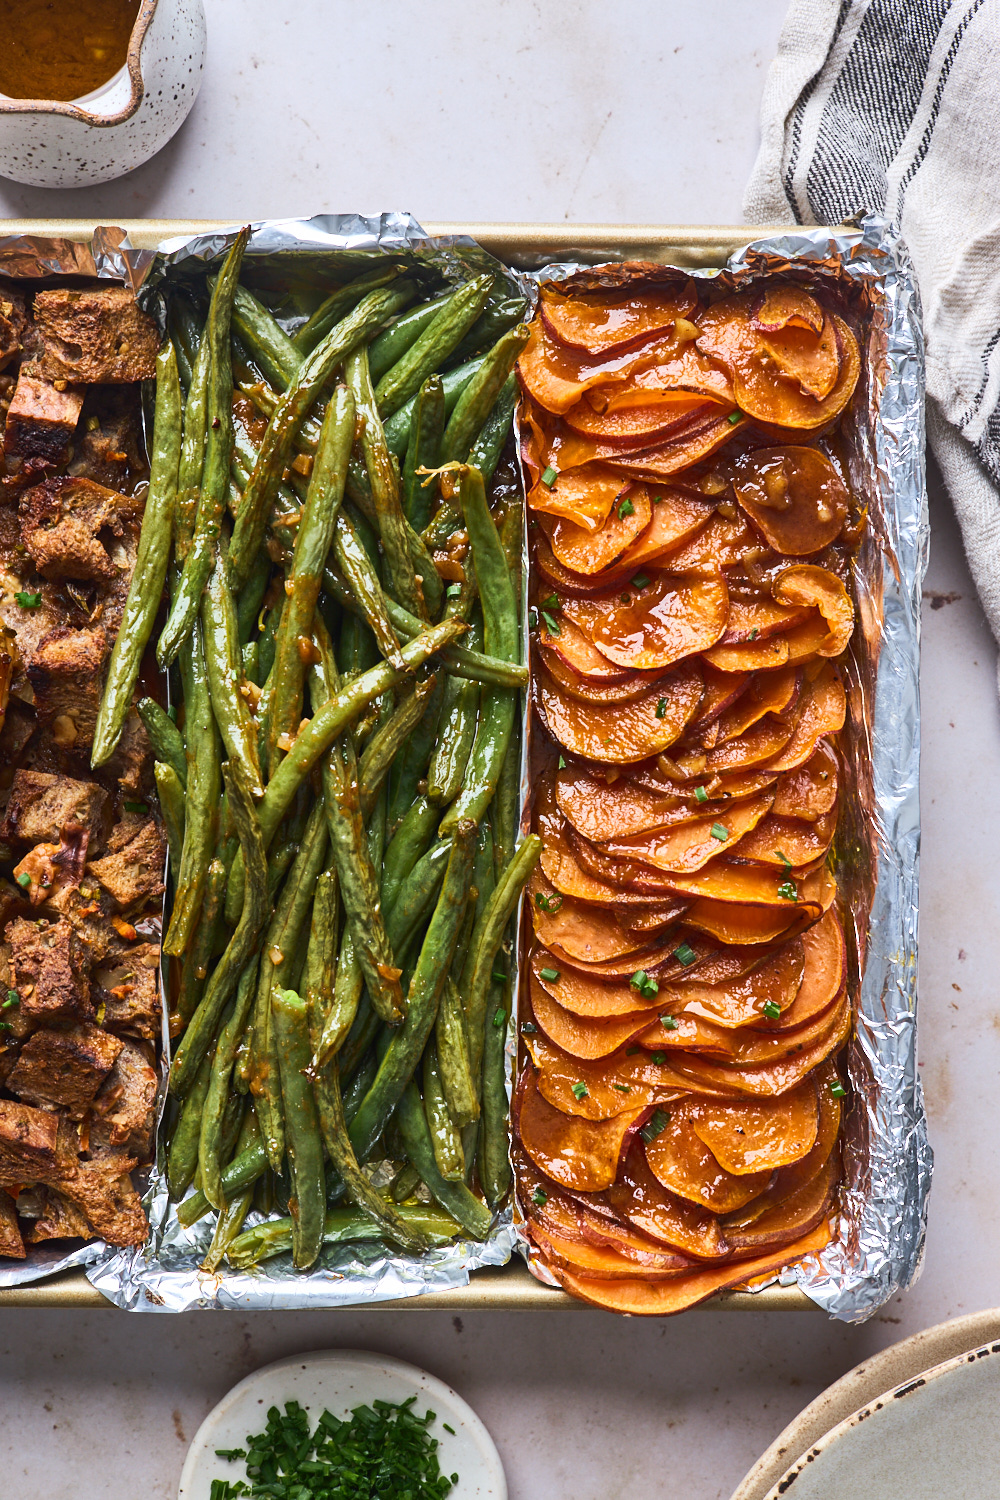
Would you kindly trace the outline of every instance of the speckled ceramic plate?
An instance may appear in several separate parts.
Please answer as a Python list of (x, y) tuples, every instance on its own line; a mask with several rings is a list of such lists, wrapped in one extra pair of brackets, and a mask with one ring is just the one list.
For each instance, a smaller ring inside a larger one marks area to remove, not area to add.
[(781, 1500), (793, 1490), (794, 1500), (829, 1500), (833, 1497), (867, 1497), (888, 1500), (995, 1500), (1000, 1488), (1000, 1343), (992, 1343), (945, 1361), (891, 1389), (838, 1424), (803, 1454), (767, 1493), (766, 1500)]
[[(314, 1351), (271, 1364), (253, 1373), (233, 1388), (208, 1415), (193, 1440), (181, 1476), (177, 1500), (208, 1500), (212, 1480), (245, 1478), (244, 1466), (216, 1457), (216, 1450), (244, 1447), (247, 1435), (264, 1429), (268, 1408), (295, 1399), (309, 1412), (313, 1425), (324, 1408), (343, 1420), (355, 1406), (379, 1399), (399, 1403), (415, 1394), (420, 1415), (429, 1408), (437, 1414), (429, 1430), (439, 1443), (441, 1472), (460, 1476), (447, 1500), (507, 1500), (507, 1487), (499, 1454), (485, 1426), (468, 1404), (441, 1380), (413, 1366), (387, 1356), (355, 1350)], [(446, 1421), (454, 1433), (443, 1430)]]

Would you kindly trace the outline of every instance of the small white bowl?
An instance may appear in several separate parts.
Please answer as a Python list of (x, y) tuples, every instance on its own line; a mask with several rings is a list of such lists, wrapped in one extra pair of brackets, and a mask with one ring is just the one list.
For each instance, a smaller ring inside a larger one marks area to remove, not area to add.
[(12, 99), (0, 94), (0, 175), (28, 185), (50, 187), (80, 187), (107, 181), (130, 172), (154, 155), (180, 127), (193, 105), (200, 85), (206, 46), (206, 26), (203, 0), (143, 0), (131, 35), (126, 65), (98, 90), (78, 101)]
[[(313, 1426), (324, 1408), (340, 1419), (346, 1418), (354, 1407), (380, 1399), (398, 1404), (416, 1394), (416, 1410), (421, 1416), (429, 1407), (437, 1416), (429, 1431), (438, 1441), (441, 1473), (458, 1473), (458, 1482), (449, 1493), (448, 1500), (507, 1500), (507, 1486), (499, 1454), (483, 1422), (459, 1395), (436, 1377), (392, 1357), (354, 1350), (314, 1351), (285, 1359), (256, 1371), (234, 1387), (205, 1418), (190, 1447), (181, 1476), (177, 1500), (207, 1500), (212, 1480), (246, 1478), (243, 1464), (218, 1458), (215, 1451), (245, 1447), (247, 1436), (265, 1429), (268, 1409), (295, 1399), (308, 1412)], [(454, 1436), (442, 1428), (445, 1421), (454, 1429)]]

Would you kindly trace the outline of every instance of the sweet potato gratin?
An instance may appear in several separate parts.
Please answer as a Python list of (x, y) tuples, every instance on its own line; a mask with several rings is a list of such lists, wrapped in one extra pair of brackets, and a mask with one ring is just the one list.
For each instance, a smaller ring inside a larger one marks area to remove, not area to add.
[(848, 574), (859, 527), (837, 455), (837, 424), (859, 380), (859, 344), (847, 323), (802, 286), (775, 279), (710, 303), (691, 283), (655, 281), (623, 271), (621, 284), (596, 290), (546, 283), (520, 367), (522, 454), (530, 486), (534, 826), (545, 847), (529, 893), (534, 939), (524, 959), (514, 1153), (521, 1209), (542, 1262), (571, 1294), (622, 1313), (673, 1313), (722, 1289), (765, 1276), (826, 1244), (839, 1174), (838, 1138), (844, 1089), (834, 1061), (851, 1028), (843, 932), (829, 853), (838, 822), (838, 735), (846, 716), (840, 663), (855, 626)]

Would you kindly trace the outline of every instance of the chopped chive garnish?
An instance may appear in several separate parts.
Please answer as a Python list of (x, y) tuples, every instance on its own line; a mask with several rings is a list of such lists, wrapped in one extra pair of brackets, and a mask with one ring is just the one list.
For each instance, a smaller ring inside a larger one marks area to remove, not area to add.
[(552, 466), (548, 466), (541, 476), (541, 483), (550, 488), (554, 485), (558, 475), (558, 471)]
[(543, 893), (539, 892), (535, 896), (537, 906), (542, 910), (548, 913), (556, 913), (560, 910), (563, 903), (563, 897), (557, 894), (547, 898)]
[(694, 794), (695, 800), (699, 803), (703, 803), (709, 800), (708, 794), (704, 786), (695, 787)]
[(749, 634), (749, 639), (751, 642), (755, 641), (757, 637), (759, 632), (757, 627), (752, 627)]
[(30, 874), (26, 872), (21, 873), (16, 875), (16, 880), (18, 884), (23, 889), (27, 889), (31, 884), (31, 878)]
[(507, 977), (505, 973), (493, 970), (491, 974), (491, 979), (496, 982), (505, 984)]
[(540, 970), (540, 976), (549, 982), (556, 982), (561, 978), (560, 971), (547, 967)]
[(451, 1427), (448, 1423), (442, 1422), (442, 1426), (445, 1431), (454, 1436), (456, 1435), (455, 1429)]
[(631, 587), (635, 589), (640, 590), (648, 586), (650, 582), (649, 576), (639, 573), (630, 580)]
[(654, 495), (652, 498), (652, 504), (657, 505), (661, 503), (663, 498), (661, 495)]
[(558, 758), (558, 769), (565, 769), (567, 764), (567, 763), (563, 755), (560, 754)]
[(126, 811), (139, 814), (148, 812), (148, 806), (145, 802), (131, 801), (127, 801), (123, 804)]
[(539, 1206), (543, 1206), (548, 1200), (548, 1195), (542, 1188), (537, 1188), (532, 1196), (532, 1202)]
[(448, 585), (445, 591), (446, 597), (450, 599), (460, 597), (462, 590), (462, 585), (457, 581)]
[(783, 899), (797, 903), (798, 897), (797, 889), (793, 881), (789, 880), (779, 885), (777, 894)]
[(623, 1093), (629, 1093), (631, 1089), (629, 1085), (615, 1083), (611, 1086), (617, 1091)]
[(493, 1026), (498, 1029), (502, 1028), (506, 1023), (506, 1010), (502, 1007), (498, 1007), (493, 1018)]
[(666, 1014), (660, 1016), (660, 1021), (664, 1029), (671, 1030), (679, 1029), (679, 1024), (675, 1018), (671, 1015)]
[(651, 1061), (657, 1065), (663, 1065), (666, 1061), (666, 1054), (658, 1051), (651, 1054)]
[(19, 1005), (20, 1001), (19, 992), (15, 989), (8, 989), (7, 996), (2, 1008), (5, 1009)]
[(627, 496), (619, 505), (617, 514), (620, 520), (634, 514), (634, 505)]
[(170, 705), (167, 710), (167, 715), (172, 721), (176, 723), (177, 717), (177, 707), (174, 705)]
[(538, 621), (538, 614), (536, 608), (530, 608), (528, 614), (529, 629), (533, 630), (537, 629)]
[(775, 849), (774, 852), (781, 861), (790, 869), (792, 868), (792, 862), (780, 849)]
[(572, 1086), (572, 1092), (577, 1100), (581, 1100), (589, 1095), (589, 1091), (587, 1085), (581, 1081), (577, 1081)]
[(667, 701), (665, 697), (658, 700), (655, 712), (655, 716), (659, 719), (663, 719), (666, 715), (667, 705)]
[(670, 1114), (659, 1109), (655, 1109), (651, 1117), (641, 1129), (640, 1134), (645, 1141), (649, 1143), (656, 1139), (666, 1129), (670, 1119)]
[(775, 1002), (768, 1000), (763, 1005), (762, 1009), (765, 1016), (769, 1019), (775, 1020), (780, 1018), (781, 1014), (781, 1009)]
[(728, 829), (723, 825), (719, 823), (714, 823), (711, 828), (710, 834), (712, 838), (720, 842), (724, 842), (728, 841), (729, 835)]
[(537, 1028), (535, 1024), (526, 1020), (521, 1025), (520, 1029), (522, 1034), (533, 1035), (537, 1033)]
[(24, 591), (17, 591), (14, 596), (16, 601), (22, 608), (29, 609), (33, 609), (39, 607), (42, 601), (42, 594)]
[(561, 602), (558, 596), (553, 592), (545, 599), (541, 601), (543, 607), (553, 610), (558, 610), (561, 606)]
[(843, 1098), (846, 1094), (846, 1090), (843, 1084), (838, 1080), (831, 1084), (830, 1089), (830, 1094), (837, 1098)]
[(728, 416), (727, 420), (731, 425), (735, 425), (740, 422), (744, 414), (740, 411), (736, 410)]
[(561, 627), (552, 614), (542, 608), (541, 614), (547, 630), (550, 635), (558, 637), (561, 633)]
[(629, 1057), (637, 1055), (641, 1050), (641, 1048), (637, 1046), (632, 1046), (626, 1050), (625, 1056)]
[(626, 593), (622, 593), (619, 597), (619, 601), (624, 604), (628, 604), (631, 603), (631, 598), (630, 594)]
[(658, 994), (658, 982), (644, 970), (634, 972), (629, 982), (631, 987), (635, 989), (643, 998), (652, 999)]
[(674, 952), (672, 956), (676, 958), (682, 965), (688, 966), (695, 962), (697, 958), (695, 951), (685, 942), (680, 945)]

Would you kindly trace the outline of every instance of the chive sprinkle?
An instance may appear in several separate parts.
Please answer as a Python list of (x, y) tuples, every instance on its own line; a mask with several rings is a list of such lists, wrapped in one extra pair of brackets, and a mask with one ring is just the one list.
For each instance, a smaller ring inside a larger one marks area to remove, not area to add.
[(564, 756), (560, 754), (558, 758), (558, 769), (565, 769), (567, 764)]
[(631, 603), (631, 596), (626, 592), (619, 595), (619, 601), (624, 604), (628, 604)]
[(740, 422), (744, 414), (737, 409), (728, 416), (727, 420), (731, 425), (735, 425)]
[(532, 1196), (532, 1202), (539, 1206), (543, 1206), (548, 1200), (548, 1195), (542, 1188), (537, 1188)]
[(751, 642), (755, 641), (757, 637), (759, 632), (757, 627), (752, 627), (749, 634), (749, 639)]
[[(286, 1402), (283, 1415), (275, 1405), (268, 1410), (265, 1431), (247, 1437), (247, 1448), (216, 1449), (217, 1456), (229, 1462), (244, 1461), (247, 1480), (213, 1479), (208, 1500), (234, 1500), (241, 1496), (270, 1496), (282, 1500), (315, 1500), (335, 1496), (339, 1500), (361, 1500), (376, 1494), (386, 1500), (443, 1500), (458, 1481), (458, 1474), (444, 1475), (440, 1469), (438, 1440), (429, 1433), (435, 1412), (415, 1413), (416, 1395), (401, 1404), (376, 1399), (369, 1405), (358, 1405), (344, 1422), (324, 1409), (313, 1432), (308, 1413), (295, 1401)], [(455, 1430), (441, 1423), (453, 1436)]]
[(685, 942), (680, 945), (674, 952), (672, 956), (676, 958), (682, 965), (689, 966), (696, 961), (697, 956), (694, 950)]
[(504, 1007), (498, 1007), (493, 1018), (493, 1025), (496, 1029), (500, 1029), (505, 1026), (507, 1017)]
[(448, 599), (460, 597), (462, 590), (462, 585), (457, 582), (450, 583), (444, 592)]
[(572, 1092), (577, 1100), (581, 1100), (589, 1095), (589, 1090), (586, 1084), (581, 1081), (577, 1081), (572, 1086)]
[(148, 812), (148, 806), (145, 802), (137, 801), (127, 801), (123, 804), (125, 810), (132, 813), (142, 814)]
[(792, 862), (783, 851), (776, 848), (774, 852), (786, 867), (790, 869), (792, 868)]
[(667, 702), (666, 698), (661, 698), (658, 702), (655, 712), (655, 716), (659, 719), (663, 719), (666, 715), (667, 706)]
[(491, 979), (496, 982), (501, 983), (505, 983), (507, 978), (507, 974), (495, 970), (491, 972)]
[(768, 1019), (775, 1020), (779, 1019), (781, 1015), (781, 1009), (775, 1002), (768, 1000), (763, 1005), (762, 1009), (764, 1014)]
[(553, 636), (559, 636), (561, 633), (561, 627), (554, 617), (549, 611), (542, 609), (541, 615), (549, 634)]
[(716, 840), (723, 843), (729, 840), (729, 830), (723, 825), (719, 823), (714, 823), (711, 828), (710, 833), (711, 837)]
[(612, 1086), (614, 1090), (623, 1093), (630, 1093), (630, 1087), (629, 1085), (614, 1083)]
[(793, 881), (789, 880), (779, 885), (777, 893), (782, 899), (794, 902), (798, 901), (798, 894), (797, 889)]
[(14, 596), (15, 600), (22, 608), (29, 609), (33, 609), (37, 608), (41, 605), (42, 599), (41, 593), (37, 593), (24, 591), (17, 591)]
[(23, 889), (27, 889), (31, 884), (31, 878), (30, 874), (26, 872), (21, 873), (16, 875), (16, 880), (19, 886)]
[(637, 1055), (641, 1050), (641, 1048), (637, 1046), (632, 1046), (626, 1050), (625, 1056), (629, 1057)]
[(547, 967), (539, 970), (541, 978), (550, 982), (557, 982), (561, 976), (560, 971)]
[(643, 998), (652, 999), (658, 994), (658, 982), (644, 970), (639, 970), (632, 975), (629, 982), (631, 987), (637, 990)]
[(843, 1084), (838, 1080), (830, 1085), (830, 1094), (837, 1098), (842, 1098), (846, 1096), (846, 1090)]
[(618, 508), (617, 514), (619, 519), (622, 520), (634, 514), (634, 505), (627, 496), (621, 503)]
[(666, 1014), (660, 1016), (660, 1022), (664, 1029), (669, 1030), (674, 1030), (679, 1029), (679, 1023), (672, 1015)]
[(537, 1028), (535, 1024), (526, 1020), (521, 1025), (520, 1029), (522, 1034), (529, 1035), (533, 1035), (537, 1033)]
[(650, 582), (649, 576), (639, 573), (630, 580), (631, 586), (635, 589), (640, 590), (648, 586)]
[(666, 1054), (658, 1051), (651, 1054), (651, 1061), (657, 1065), (663, 1065), (666, 1061)]
[(656, 1108), (649, 1120), (641, 1129), (639, 1133), (648, 1144), (656, 1139), (666, 1128), (669, 1123), (670, 1117), (669, 1113)]
[(539, 908), (547, 913), (553, 914), (559, 911), (563, 903), (563, 899), (561, 895), (554, 895), (551, 897), (546, 897), (543, 893), (539, 892), (535, 896), (536, 904)]
[(20, 1001), (19, 992), (15, 989), (8, 989), (6, 999), (3, 1004), (2, 1008), (5, 1009), (19, 1005)]
[(552, 466), (548, 466), (541, 476), (541, 483), (550, 488), (554, 485), (558, 475), (558, 471)]

